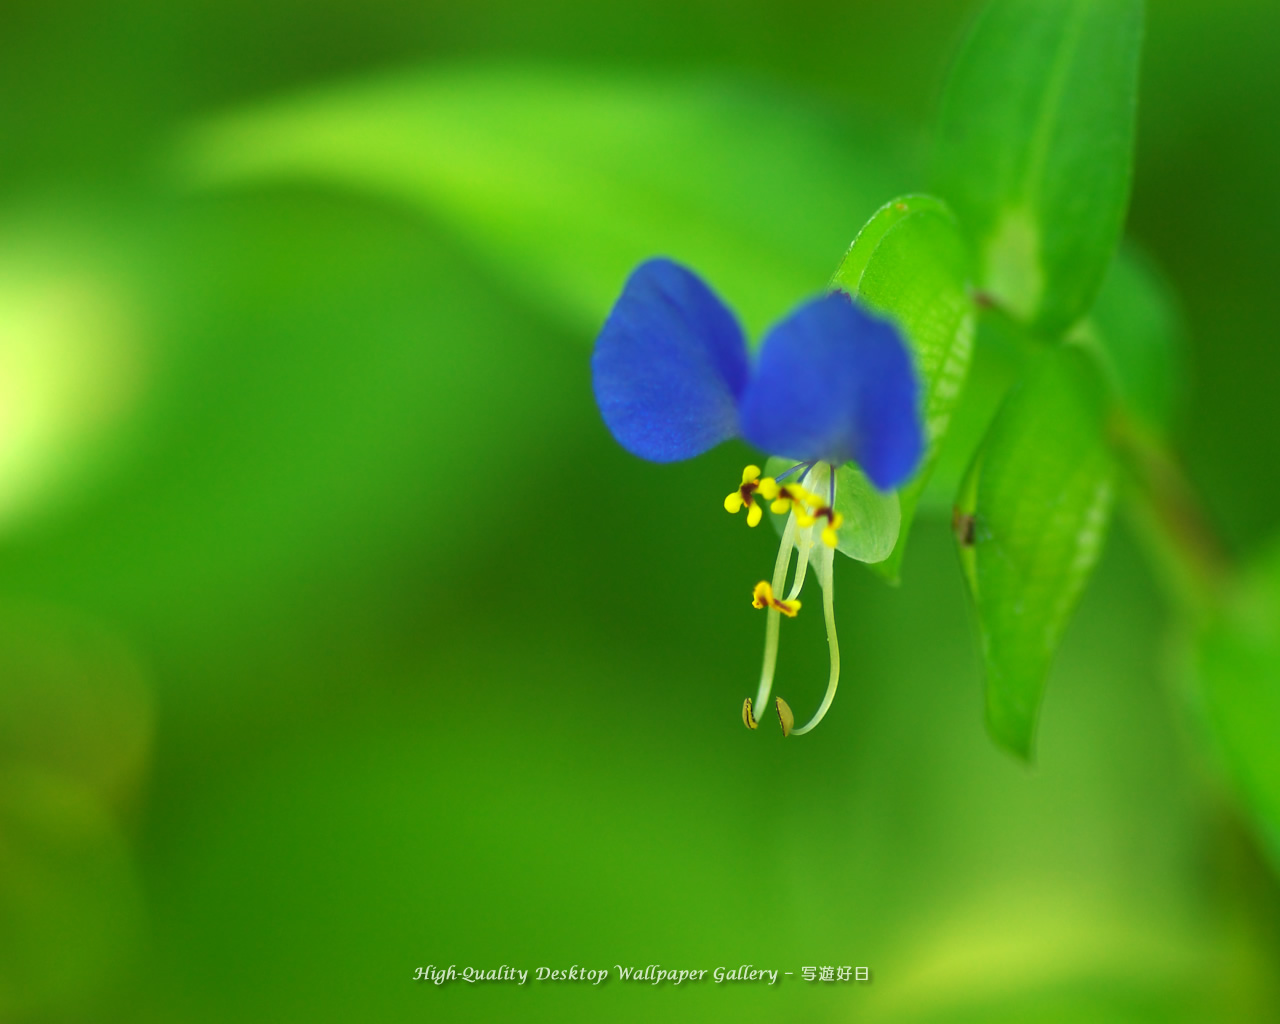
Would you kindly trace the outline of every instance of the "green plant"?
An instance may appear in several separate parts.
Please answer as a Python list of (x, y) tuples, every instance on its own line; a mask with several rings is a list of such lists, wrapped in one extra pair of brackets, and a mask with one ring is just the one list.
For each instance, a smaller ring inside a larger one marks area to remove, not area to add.
[[(995, 741), (1021, 758), (1032, 758), (1037, 718), (1053, 655), (1119, 506), (1129, 510), (1177, 600), (1195, 706), (1276, 858), (1280, 858), (1280, 557), (1238, 569), (1221, 555), (1166, 444), (1179, 382), (1180, 328), (1167, 291), (1144, 257), (1120, 241), (1129, 197), (1143, 17), (1142, 0), (993, 0), (977, 22), (952, 71), (939, 118), (930, 194), (906, 194), (879, 207), (852, 244), (831, 282), (901, 326), (925, 381), (926, 455), (920, 472), (899, 492), (901, 530), (888, 557), (871, 568), (892, 581), (900, 578), (916, 511), (949, 511), (982, 638), (988, 726)], [(335, 182), (413, 203), (453, 226), (504, 280), (590, 339), (622, 277), (637, 259), (661, 251), (679, 255), (725, 286), (751, 329), (811, 290), (841, 229), (832, 211), (873, 208), (904, 174), (873, 130), (825, 123), (770, 97), (694, 82), (541, 74), (480, 67), (403, 77), (288, 99), (209, 122), (189, 139), (180, 156), (189, 179), (205, 187), (284, 177)], [(754, 203), (780, 179), (805, 182), (785, 203)]]

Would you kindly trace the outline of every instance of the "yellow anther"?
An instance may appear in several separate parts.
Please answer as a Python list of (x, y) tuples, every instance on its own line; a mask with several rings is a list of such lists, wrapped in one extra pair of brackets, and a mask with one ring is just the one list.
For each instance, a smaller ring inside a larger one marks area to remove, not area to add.
[(817, 497), (798, 484), (789, 484), (778, 488), (777, 496), (770, 506), (773, 513), (781, 515), (794, 510), (798, 527), (805, 528), (812, 526), (815, 520), (809, 506), (818, 507), (821, 502)]
[(757, 493), (766, 500), (772, 500), (778, 494), (778, 485), (773, 478), (759, 478), (760, 470), (758, 466), (750, 465), (744, 469), (740, 487), (724, 499), (724, 508), (731, 514), (735, 514), (746, 507), (748, 511), (747, 522), (750, 527), (757, 527), (763, 516), (763, 508), (754, 501)]
[(787, 616), (794, 618), (801, 607), (801, 602), (797, 600), (778, 599), (774, 595), (772, 587), (768, 581), (760, 581), (754, 588), (752, 602), (753, 608), (762, 609), (767, 607), (774, 609)]
[(749, 729), (754, 730), (757, 728), (758, 724), (754, 718), (752, 711), (752, 699), (749, 697), (744, 700), (742, 712), (743, 722)]
[(788, 704), (780, 697), (775, 698), (775, 705), (778, 716), (784, 737), (789, 736), (794, 727), (794, 716)]
[(831, 548), (838, 548), (838, 531), (843, 522), (843, 517), (840, 513), (834, 512), (830, 512), (828, 525), (822, 530), (822, 540), (825, 545)]

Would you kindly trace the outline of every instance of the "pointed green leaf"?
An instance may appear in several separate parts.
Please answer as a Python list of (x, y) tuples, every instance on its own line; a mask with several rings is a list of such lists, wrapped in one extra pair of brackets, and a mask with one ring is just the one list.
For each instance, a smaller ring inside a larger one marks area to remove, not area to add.
[(917, 512), (942, 518), (951, 515), (956, 496), (973, 462), (974, 457), (1006, 395), (1024, 373), (1029, 361), (1042, 351), (1043, 345), (1028, 338), (1024, 330), (1008, 318), (990, 313), (978, 316), (970, 367), (962, 394), (954, 409), (933, 470), (917, 505)]
[(943, 98), (933, 189), (949, 202), (977, 245), (980, 284), (1012, 313), (1046, 333), (1061, 333), (1088, 310), (1111, 260), (1122, 229), (1130, 185), (1142, 16), (1142, 0), (994, 0), (983, 13), (956, 64)]
[(848, 292), (860, 302), (897, 322), (907, 337), (923, 380), (922, 412), (925, 420), (927, 447), (920, 471), (900, 492), (902, 527), (895, 549), (876, 569), (894, 582), (898, 578), (906, 542), (918, 499), (928, 480), (954, 408), (964, 386), (973, 345), (974, 307), (970, 297), (971, 265), (967, 244), (951, 211), (937, 199), (924, 195), (905, 195), (886, 204), (865, 224), (833, 277), (832, 286)]
[[(899, 499), (897, 492), (885, 493), (878, 491), (854, 464), (848, 463), (836, 471), (836, 498), (834, 508), (845, 519), (839, 531), (838, 552), (855, 560), (870, 563), (880, 562), (889, 556), (899, 538), (901, 519)], [(804, 486), (820, 496), (827, 495), (830, 481), (825, 464), (818, 464), (805, 479)], [(794, 460), (773, 457), (767, 461), (765, 475), (776, 477), (795, 465)], [(787, 517), (780, 515), (771, 515), (775, 528), (781, 534)], [(821, 550), (815, 545), (815, 555)]]
[(1280, 545), (1276, 546), (1241, 578), (1215, 618), (1201, 630), (1191, 654), (1193, 696), (1202, 714), (1202, 719), (1245, 806), (1254, 817), (1269, 855), (1280, 871)]
[(986, 703), (989, 729), (998, 743), (1025, 759), (1031, 756), (1034, 730), (1047, 672), (1061, 635), (1100, 552), (1112, 506), (1113, 468), (1103, 431), (1108, 398), (1103, 380), (1087, 353), (1072, 345), (1044, 353), (1004, 402), (976, 457), (955, 510), (955, 531), (967, 580), (976, 606), (986, 671)]
[(510, 285), (549, 311), (566, 317), (590, 339), (632, 267), (645, 258), (664, 254), (696, 267), (735, 308), (755, 335), (820, 286), (829, 271), (829, 255), (847, 240), (849, 212), (869, 208), (892, 188), (897, 171), (882, 134), (812, 112), (766, 92), (733, 89), (710, 82), (476, 66), (402, 74), (285, 97), (211, 119), (188, 136), (178, 155), (179, 174), (199, 187), (244, 187), (287, 180), (315, 181), (413, 205), (455, 232)]

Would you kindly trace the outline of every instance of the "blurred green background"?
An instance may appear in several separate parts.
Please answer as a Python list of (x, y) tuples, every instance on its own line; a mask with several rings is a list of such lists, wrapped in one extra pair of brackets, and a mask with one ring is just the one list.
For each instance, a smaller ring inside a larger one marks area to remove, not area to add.
[[(848, 562), (837, 567), (845, 675), (832, 715), (803, 741), (741, 728), (740, 700), (754, 689), (763, 629), (746, 598), (773, 558), (773, 537), (726, 518), (720, 503), (751, 453), (730, 445), (688, 465), (654, 467), (625, 456), (597, 421), (586, 354), (628, 267), (661, 251), (701, 268), (756, 331), (823, 285), (857, 229), (884, 199), (920, 186), (937, 91), (975, 4), (552, 3), (50, 2), (0, 5), (0, 965), (0, 1021), (654, 1020), (1095, 1021), (1280, 1019), (1280, 893), (1187, 716), (1168, 632), (1169, 610), (1125, 525), (1117, 527), (1050, 678), (1036, 768), (1019, 767), (985, 738), (976, 645), (945, 517), (921, 519), (898, 590)], [(1226, 544), (1242, 558), (1262, 549), (1280, 520), (1274, 300), (1280, 12), (1272, 2), (1150, 2), (1130, 234), (1169, 278), (1186, 321), (1188, 384), (1176, 442)], [(653, 964), (679, 967), (868, 965), (871, 983), (718, 986), (421, 985), (417, 967)], [(826, 683), (820, 622), (785, 624), (779, 685), (803, 717)]]

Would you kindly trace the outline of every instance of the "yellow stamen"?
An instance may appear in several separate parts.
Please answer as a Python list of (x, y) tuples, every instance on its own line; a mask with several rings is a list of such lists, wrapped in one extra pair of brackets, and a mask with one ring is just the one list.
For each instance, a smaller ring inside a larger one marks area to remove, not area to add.
[(802, 606), (799, 600), (786, 600), (775, 598), (771, 583), (761, 580), (754, 589), (752, 600), (753, 607), (759, 609), (772, 608), (789, 617), (794, 618)]
[(838, 513), (830, 512), (828, 525), (822, 530), (822, 539), (824, 544), (828, 547), (833, 549), (838, 547), (838, 531), (843, 522), (843, 516)]
[[(806, 570), (812, 561), (822, 589), (822, 601), (830, 655), (830, 668), (827, 689), (817, 713), (804, 725), (797, 729), (792, 711), (783, 698), (775, 698), (775, 707), (784, 736), (799, 736), (811, 731), (820, 723), (833, 702), (840, 674), (840, 662), (833, 607), (834, 558), (843, 517), (834, 511), (835, 481), (826, 475), (835, 469), (825, 469), (818, 477), (807, 471), (802, 483), (816, 479), (820, 490), (829, 489), (830, 497), (825, 501), (797, 483), (781, 488), (773, 506), (775, 512), (789, 511), (775, 568), (772, 584), (761, 581), (753, 591), (753, 607), (768, 609), (764, 661), (755, 705), (762, 707), (771, 694), (777, 655), (780, 615), (793, 616), (801, 604), (795, 600), (803, 586)], [(796, 573), (785, 602), (774, 595), (783, 592), (792, 553), (797, 557)], [(823, 546), (815, 549), (812, 525), (819, 519), (824, 520), (821, 532)]]
[(777, 497), (771, 505), (771, 511), (776, 514), (785, 514), (790, 511), (794, 510), (798, 527), (802, 529), (812, 526), (815, 521), (813, 512), (810, 507), (815, 509), (821, 506), (821, 500), (798, 484), (792, 484), (779, 487)]
[(755, 497), (758, 493), (764, 500), (771, 500), (777, 496), (779, 486), (773, 478), (759, 478), (760, 470), (758, 466), (750, 465), (744, 468), (740, 488), (724, 498), (724, 508), (732, 515), (747, 507), (747, 522), (750, 527), (757, 527), (763, 516), (763, 508), (755, 503)]
[(750, 696), (744, 700), (742, 712), (743, 722), (750, 730), (755, 730), (758, 725), (752, 713), (752, 702)]

